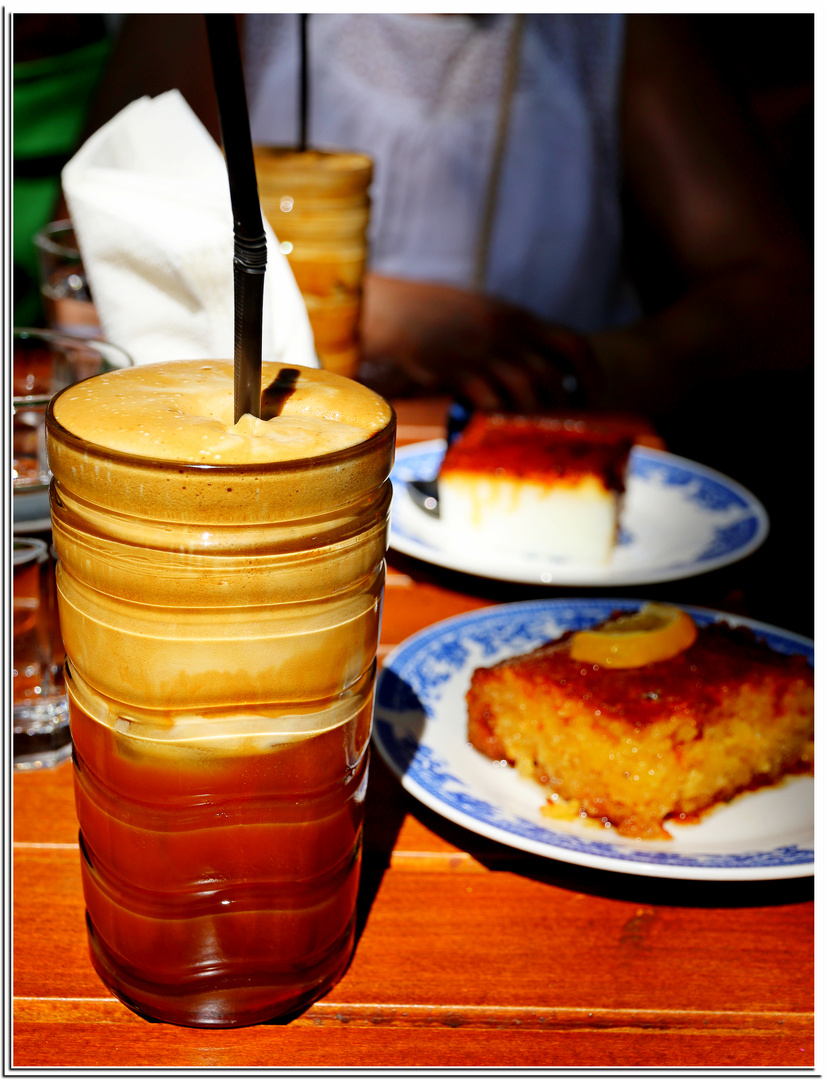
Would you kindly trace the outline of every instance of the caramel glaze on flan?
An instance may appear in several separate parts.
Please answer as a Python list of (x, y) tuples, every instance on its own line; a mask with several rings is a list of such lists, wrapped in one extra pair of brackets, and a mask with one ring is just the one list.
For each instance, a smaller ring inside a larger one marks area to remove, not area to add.
[(586, 475), (597, 477), (607, 491), (623, 492), (626, 463), (633, 439), (624, 425), (594, 418), (543, 416), (532, 417), (496, 413), (474, 415), (462, 436), (448, 449), (442, 465), (443, 471), (482, 472), (541, 482), (553, 481), (575, 483)]
[(686, 820), (744, 790), (771, 784), (787, 773), (813, 769), (814, 673), (805, 657), (778, 654), (745, 629), (719, 622), (700, 629), (695, 643), (677, 656), (637, 668), (614, 669), (575, 662), (568, 653), (569, 633), (526, 654), (474, 672), (467, 696), (469, 740), (476, 749), (494, 760), (503, 760), (546, 786), (550, 793), (544, 812), (553, 817), (588, 816), (624, 835), (644, 839), (669, 838), (663, 823), (668, 819)]

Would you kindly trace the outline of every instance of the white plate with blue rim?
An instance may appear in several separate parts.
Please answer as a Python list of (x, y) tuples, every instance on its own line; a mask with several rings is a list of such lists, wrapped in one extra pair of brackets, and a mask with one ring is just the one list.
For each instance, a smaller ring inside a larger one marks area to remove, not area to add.
[[(477, 752), (468, 742), (465, 695), (474, 669), (529, 650), (569, 629), (582, 629), (606, 619), (614, 610), (637, 610), (643, 601), (613, 599), (536, 600), (481, 609), (440, 622), (412, 636), (387, 655), (377, 681), (374, 733), (375, 747), (406, 790), (435, 812), (481, 836), (530, 853), (585, 867), (654, 877), (705, 880), (762, 880), (811, 876), (814, 871), (814, 788), (812, 776), (793, 775), (770, 787), (747, 792), (706, 812), (697, 824), (666, 824), (672, 840), (634, 840), (590, 822), (553, 820), (542, 815), (543, 787)], [(813, 666), (812, 640), (754, 621), (699, 608), (685, 607), (701, 628), (717, 619), (749, 628), (778, 652), (805, 655)]]
[(621, 508), (619, 537), (607, 564), (590, 564), (567, 560), (555, 561), (486, 548), (484, 533), (475, 549), (453, 546), (450, 533), (414, 499), (408, 486), (410, 481), (429, 481), (436, 476), (446, 448), (442, 439), (400, 447), (391, 476), (394, 490), (389, 539), (391, 548), (432, 564), (480, 576), (520, 583), (591, 587), (613, 587), (677, 580), (710, 571), (746, 557), (760, 546), (769, 531), (768, 515), (759, 500), (741, 485), (715, 470), (663, 451), (635, 445), (630, 453), (626, 493)]

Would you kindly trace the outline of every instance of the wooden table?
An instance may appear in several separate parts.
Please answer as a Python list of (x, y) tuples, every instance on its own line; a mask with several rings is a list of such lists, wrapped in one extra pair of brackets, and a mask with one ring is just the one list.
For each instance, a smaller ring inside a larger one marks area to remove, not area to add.
[[(14, 777), (14, 994), (13, 1065), (20, 1067), (418, 1067), (806, 1067), (814, 1065), (813, 992), (813, 881), (809, 879), (748, 884), (681, 882), (588, 870), (508, 849), (454, 826), (408, 796), (375, 754), (371, 767), (357, 947), (350, 969), (329, 995), (290, 1023), (269, 1023), (246, 1029), (208, 1031), (147, 1022), (125, 1008), (102, 985), (88, 960), (70, 765)], [(543, 595), (540, 591), (440, 571), (391, 553), (385, 603), (381, 655), (412, 633), (443, 618), (494, 603)], [(634, 593), (741, 611), (752, 606), (751, 574), (730, 571)], [(439, 404), (399, 402), (400, 444), (443, 435)]]

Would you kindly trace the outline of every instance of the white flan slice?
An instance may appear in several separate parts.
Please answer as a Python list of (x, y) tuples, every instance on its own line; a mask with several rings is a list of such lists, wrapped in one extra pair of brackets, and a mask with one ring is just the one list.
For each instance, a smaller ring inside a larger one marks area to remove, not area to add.
[(532, 417), (503, 414), (476, 414), (460, 437), (449, 447), (437, 478), (441, 526), (452, 548), (491, 548), (522, 555), (590, 563), (605, 563), (610, 559), (616, 540), (628, 458), (633, 438), (615, 426), (550, 416)]

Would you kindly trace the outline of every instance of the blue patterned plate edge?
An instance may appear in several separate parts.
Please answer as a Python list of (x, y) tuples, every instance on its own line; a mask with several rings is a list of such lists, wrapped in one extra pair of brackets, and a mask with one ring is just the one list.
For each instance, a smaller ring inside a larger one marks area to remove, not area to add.
[[(472, 565), (466, 552), (462, 558), (456, 551), (433, 542), (418, 530), (407, 529), (392, 504), (390, 547), (433, 564), (497, 579), (551, 585), (590, 586), (640, 585), (679, 579), (713, 571), (748, 556), (765, 542), (769, 529), (769, 519), (764, 506), (751, 492), (736, 481), (709, 467), (655, 448), (634, 446), (630, 460), (631, 473), (638, 479), (648, 479), (657, 474), (669, 485), (687, 485), (695, 480), (701, 485), (693, 498), (709, 509), (717, 503), (741, 507), (744, 512), (737, 520), (716, 529), (707, 548), (694, 560), (620, 569), (611, 565), (607, 567), (504, 558), (502, 553), (493, 552), (487, 558), (485, 549), (481, 547)], [(399, 449), (391, 476), (396, 500), (410, 499), (405, 481), (429, 479), (435, 475), (445, 450), (445, 441), (439, 439), (409, 445)]]
[[(670, 842), (632, 842), (616, 836), (612, 841), (594, 838), (591, 830), (578, 825), (557, 827), (537, 814), (522, 814), (487, 797), (457, 775), (458, 755), (479, 757), (463, 738), (464, 748), (459, 750), (458, 724), (465, 735), (465, 712), (455, 708), (445, 730), (452, 728), (448, 754), (433, 733), (447, 722), (439, 713), (442, 696), (452, 677), (470, 677), (472, 667), (526, 650), (567, 628), (580, 629), (607, 617), (612, 610), (639, 608), (642, 600), (589, 598), (537, 600), (494, 606), (455, 616), (416, 633), (387, 654), (377, 680), (374, 743), (384, 761), (408, 792), (440, 815), (480, 835), (527, 852), (578, 865), (646, 876), (703, 880), (758, 880), (811, 876), (814, 871), (812, 790), (806, 777), (792, 778), (778, 785), (741, 796), (715, 813), (726, 815), (736, 803), (768, 797), (795, 802), (794, 814), (802, 815), (791, 835), (769, 846), (758, 842), (739, 850), (689, 850), (670, 847)], [(701, 626), (720, 619), (750, 629), (778, 652), (804, 654), (813, 665), (813, 641), (761, 622), (698, 607), (683, 606)], [(536, 786), (507, 769), (514, 782), (534, 791)], [(478, 652), (474, 661), (468, 656), (472, 647)]]

